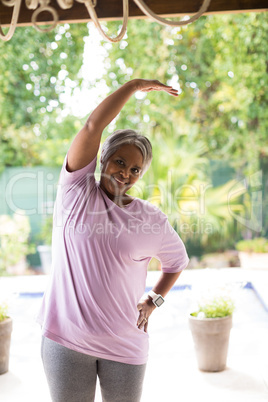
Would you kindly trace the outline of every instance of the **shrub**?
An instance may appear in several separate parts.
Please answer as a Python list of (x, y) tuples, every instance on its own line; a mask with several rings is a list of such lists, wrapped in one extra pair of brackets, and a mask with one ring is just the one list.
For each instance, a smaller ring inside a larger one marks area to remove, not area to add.
[(20, 211), (20, 212), (17, 211), (13, 216), (5, 215), (0, 215), (0, 273), (5, 272), (7, 268), (18, 263), (25, 256), (34, 252), (34, 246), (29, 244), (30, 225), (28, 217)]
[(0, 302), (0, 322), (6, 320), (4, 319), (8, 318), (7, 312), (8, 310), (8, 305), (6, 303), (2, 303), (2, 305)]
[(51, 245), (52, 239), (53, 218), (53, 215), (49, 215), (44, 221), (42, 225), (41, 230), (38, 236), (37, 237), (38, 241), (41, 241), (41, 243), (47, 245)]
[(235, 308), (234, 302), (232, 298), (228, 297), (220, 296), (216, 297), (212, 299), (207, 301), (208, 302), (199, 303), (199, 309), (191, 314), (193, 316), (201, 318), (219, 318), (228, 316), (232, 314)]
[(249, 252), (262, 253), (268, 253), (268, 239), (263, 238), (259, 237), (261, 238), (256, 238), (248, 240), (243, 240), (239, 241), (236, 245), (236, 249), (239, 251)]

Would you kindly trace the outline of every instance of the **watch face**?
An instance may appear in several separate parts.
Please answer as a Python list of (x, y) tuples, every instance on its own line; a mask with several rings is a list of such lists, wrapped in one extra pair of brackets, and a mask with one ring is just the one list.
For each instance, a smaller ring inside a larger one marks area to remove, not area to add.
[(159, 307), (164, 303), (164, 298), (163, 300), (162, 296), (159, 296), (155, 301), (156, 306)]

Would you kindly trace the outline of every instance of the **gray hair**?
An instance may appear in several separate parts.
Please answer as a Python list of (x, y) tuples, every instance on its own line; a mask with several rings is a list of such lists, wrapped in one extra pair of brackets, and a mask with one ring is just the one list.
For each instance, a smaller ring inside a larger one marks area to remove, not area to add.
[(104, 165), (109, 158), (122, 146), (127, 144), (131, 144), (136, 146), (141, 152), (143, 157), (143, 166), (141, 176), (142, 177), (148, 169), (151, 163), (152, 159), (152, 146), (148, 138), (144, 136), (139, 134), (135, 131), (130, 129), (120, 129), (122, 130), (117, 130), (107, 138), (103, 144), (101, 154), (100, 170), (102, 171)]

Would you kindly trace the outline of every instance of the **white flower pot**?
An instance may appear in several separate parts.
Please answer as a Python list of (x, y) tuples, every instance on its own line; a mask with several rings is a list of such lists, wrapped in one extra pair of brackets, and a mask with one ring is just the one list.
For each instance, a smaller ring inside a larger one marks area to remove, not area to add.
[(241, 268), (248, 269), (264, 269), (268, 270), (268, 253), (264, 253), (244, 252), (240, 251), (239, 253), (239, 257), (241, 266)]
[(0, 374), (3, 374), (7, 372), (9, 368), (9, 361), (10, 347), (11, 341), (12, 325), (13, 323), (11, 318), (8, 318), (0, 322)]
[(191, 330), (195, 348), (197, 359), (199, 369), (203, 371), (216, 372), (224, 370), (226, 366), (229, 342), (230, 331), (232, 327), (232, 315), (221, 318), (199, 318), (189, 315), (189, 325)]
[(40, 245), (36, 247), (39, 253), (41, 262), (42, 269), (45, 274), (49, 274), (50, 273), (52, 260), (51, 246), (45, 245)]

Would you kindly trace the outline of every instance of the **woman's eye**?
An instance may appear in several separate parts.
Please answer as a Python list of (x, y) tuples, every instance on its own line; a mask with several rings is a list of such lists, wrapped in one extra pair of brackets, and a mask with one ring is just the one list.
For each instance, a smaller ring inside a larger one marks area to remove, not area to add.
[(117, 160), (117, 163), (122, 164), (123, 164), (123, 161), (119, 160)]
[(139, 172), (139, 170), (137, 169), (133, 169), (133, 172), (136, 174), (140, 173)]

